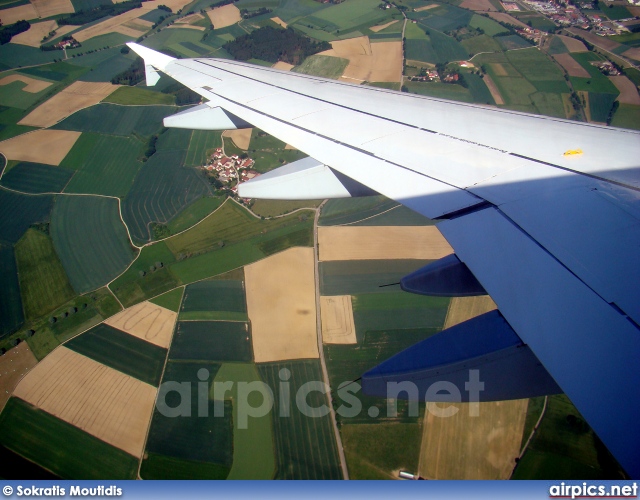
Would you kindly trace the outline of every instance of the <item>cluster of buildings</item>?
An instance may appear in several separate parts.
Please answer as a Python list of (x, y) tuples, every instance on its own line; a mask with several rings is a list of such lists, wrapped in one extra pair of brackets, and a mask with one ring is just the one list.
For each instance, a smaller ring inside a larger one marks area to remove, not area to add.
[[(204, 168), (208, 171), (213, 173), (222, 184), (226, 184), (233, 180), (238, 180), (242, 182), (249, 180), (259, 175), (259, 172), (251, 169), (255, 162), (250, 158), (240, 158), (238, 155), (226, 156), (221, 148), (216, 148), (208, 163)], [(231, 189), (235, 192), (236, 188)]]
[(55, 43), (55, 47), (61, 50), (65, 49), (69, 49), (76, 48), (81, 46), (81, 44), (73, 38), (69, 37), (71, 38), (65, 39), (64, 39), (56, 44)]
[(539, 44), (543, 34), (540, 30), (535, 29), (531, 28), (519, 28), (515, 30), (517, 34), (528, 40), (529, 40), (536, 44)]
[(609, 76), (617, 76), (622, 73), (609, 61), (595, 61), (591, 63), (599, 69), (604, 75)]

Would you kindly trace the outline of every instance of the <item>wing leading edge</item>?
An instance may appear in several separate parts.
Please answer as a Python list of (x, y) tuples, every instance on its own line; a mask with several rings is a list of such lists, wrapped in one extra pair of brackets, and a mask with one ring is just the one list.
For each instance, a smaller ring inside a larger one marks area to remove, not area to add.
[[(367, 186), (430, 218), (448, 219), (438, 225), (461, 261), (494, 299), (502, 316), (569, 397), (630, 475), (640, 478), (640, 430), (637, 425), (640, 417), (640, 256), (640, 133), (410, 95), (283, 72), (226, 60), (204, 59), (175, 60), (136, 44), (129, 44), (153, 71), (162, 71), (207, 98), (206, 106), (256, 126), (307, 153), (315, 160), (300, 168), (317, 175), (332, 193), (350, 195), (345, 183)], [(292, 165), (298, 181), (280, 170), (262, 183), (283, 181), (310, 198), (309, 188), (296, 188), (301, 173)], [(259, 192), (257, 182), (239, 190)], [(280, 186), (278, 196), (296, 198)]]

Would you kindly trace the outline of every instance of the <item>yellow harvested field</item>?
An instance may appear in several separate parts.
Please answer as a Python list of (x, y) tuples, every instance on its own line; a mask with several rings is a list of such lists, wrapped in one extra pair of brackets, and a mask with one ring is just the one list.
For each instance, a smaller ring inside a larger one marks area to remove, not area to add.
[(369, 227), (345, 226), (318, 227), (319, 256), (321, 261), (351, 260), (394, 259), (438, 259), (452, 253), (451, 247), (435, 226), (373, 226)]
[(514, 17), (508, 14), (500, 12), (488, 12), (489, 16), (494, 19), (501, 22), (511, 24), (520, 27), (524, 28), (528, 28), (528, 25), (520, 21)]
[(250, 139), (251, 141), (252, 128), (244, 129), (228, 130), (224, 131), (222, 135), (224, 137), (230, 138), (238, 148), (245, 150), (249, 149)]
[(30, 20), (37, 19), (39, 15), (32, 3), (27, 4), (0, 10), (0, 18), (4, 26), (15, 23), (21, 20)]
[(114, 32), (118, 32), (124, 34), (129, 35), (129, 29), (133, 34), (129, 36), (139, 37), (142, 32), (125, 27), (124, 25), (151, 11), (150, 2), (144, 2), (143, 7), (134, 9), (117, 16), (110, 17), (104, 21), (84, 29), (78, 32), (74, 33), (73, 37), (81, 43), (94, 37)]
[(75, 82), (39, 106), (25, 117), (17, 124), (39, 127), (47, 127), (51, 126), (77, 111), (97, 103), (104, 99), (119, 87), (108, 82)]
[(191, 24), (192, 22), (196, 22), (199, 20), (204, 19), (203, 15), (199, 13), (195, 13), (190, 15), (189, 15), (175, 21), (175, 24)]
[[(420, 476), (431, 479), (508, 479), (515, 464), (514, 460), (519, 454), (528, 400), (521, 400), (480, 403), (477, 416), (470, 415), (470, 404), (464, 403), (450, 405), (458, 409), (457, 414), (446, 418), (438, 417), (428, 410), (436, 403), (429, 403), (425, 415), (419, 469)], [(453, 298), (450, 304), (444, 328), (448, 328), (496, 308), (495, 302), (488, 296)], [(439, 403), (439, 408), (445, 408), (450, 404)]]
[(281, 360), (319, 358), (317, 340), (314, 266), (314, 250), (310, 248), (295, 247), (245, 267), (247, 307), (252, 329), (252, 339), (255, 362), (269, 362)]
[(191, 29), (193, 30), (204, 31), (207, 29), (204, 27), (186, 24), (174, 24), (167, 27), (170, 28)]
[(289, 144), (286, 144), (284, 149), (287, 150), (293, 150), (298, 149), (293, 146)]
[(560, 38), (563, 43), (571, 53), (582, 52), (587, 52), (588, 50), (582, 41), (573, 38), (568, 36), (560, 35), (554, 35)]
[(23, 377), (37, 364), (37, 360), (28, 346), (27, 342), (22, 342), (17, 346), (7, 351), (4, 355), (0, 357), (0, 411), (3, 409), (6, 403), (13, 393), (16, 386)]
[(123, 26), (134, 29), (134, 30), (143, 31), (143, 32), (149, 30), (153, 25), (154, 24), (149, 21), (148, 21), (141, 19), (135, 19), (127, 23), (123, 24)]
[(495, 83), (488, 74), (485, 74), (483, 80), (490, 92), (496, 104), (497, 105), (501, 105), (505, 104), (504, 100), (501, 95)]
[(640, 96), (634, 83), (629, 80), (626, 76), (621, 75), (619, 76), (609, 76), (609, 78), (620, 92), (620, 94), (617, 99), (620, 103), (627, 104), (640, 105)]
[(80, 136), (81, 132), (58, 130), (38, 130), (25, 134), (0, 142), (0, 150), (8, 159), (12, 160), (27, 161), (57, 166), (64, 158)]
[(420, 12), (428, 10), (439, 7), (440, 5), (435, 3), (433, 4), (428, 5), (415, 9), (415, 12)]
[(0, 86), (7, 85), (13, 82), (18, 81), (22, 82), (26, 84), (22, 89), (23, 91), (33, 93), (37, 93), (43, 90), (52, 85), (52, 83), (46, 81), (40, 80), (30, 77), (18, 74), (13, 74), (0, 79)]
[(482, 296), (466, 297), (454, 297), (450, 302), (445, 322), (444, 329), (449, 328), (456, 325), (480, 315), (493, 310), (497, 307), (493, 300), (487, 295)]
[(294, 66), (294, 65), (287, 63), (283, 61), (277, 61), (272, 67), (276, 69), (284, 70), (285, 71), (290, 71)]
[(498, 77), (499, 76), (508, 76), (508, 73), (504, 66), (500, 63), (489, 63), (491, 67)]
[(287, 23), (283, 21), (283, 20), (276, 16), (276, 17), (271, 18), (271, 22), (272, 21), (286, 29), (288, 27)]
[(153, 411), (157, 389), (150, 385), (104, 365), (64, 347), (60, 346), (40, 362), (17, 386), (14, 395), (108, 443), (138, 457), (142, 456), (148, 425)]
[(55, 21), (45, 21), (37, 23), (32, 23), (29, 29), (25, 32), (12, 36), (11, 43), (24, 45), (39, 48), (41, 44), (41, 40), (52, 31), (56, 30), (56, 36), (61, 36), (76, 28), (75, 26), (67, 26), (59, 27)]
[(496, 11), (498, 10), (495, 6), (491, 4), (489, 0), (464, 0), (460, 5), (461, 8), (467, 9), (475, 11)]
[(149, 30), (146, 28), (135, 28), (128, 26), (123, 25), (119, 25), (112, 28), (110, 32), (116, 32), (127, 36), (134, 37), (138, 37), (145, 33)]
[(123, 311), (105, 320), (106, 324), (149, 342), (164, 348), (169, 348), (171, 341), (175, 324), (177, 317), (177, 313), (149, 302), (142, 302)]
[[(398, 22), (398, 20), (393, 20), (391, 21), (381, 25), (376, 25), (369, 28), (372, 31), (377, 33), (378, 32)], [(425, 9), (425, 8), (422, 8), (415, 10), (418, 11)], [(427, 6), (426, 8), (427, 8), (431, 8), (431, 6)]]
[(577, 77), (590, 78), (590, 75), (585, 68), (584, 68), (568, 53), (561, 54), (556, 54), (552, 57), (567, 71), (570, 76)]
[(238, 22), (242, 19), (238, 8), (234, 4), (224, 5), (224, 6), (215, 8), (207, 12), (207, 14), (215, 30), (216, 29), (223, 28), (234, 24)]
[(40, 18), (47, 18), (56, 15), (75, 12), (72, 2), (69, 0), (30, 0), (34, 6)]
[(324, 344), (357, 344), (351, 296), (347, 295), (345, 296), (326, 296), (320, 297), (321, 318), (322, 326), (322, 338)]
[(323, 55), (345, 58), (350, 61), (344, 72), (342, 77), (350, 80), (374, 82), (399, 82), (402, 69), (402, 42), (398, 41), (371, 43), (367, 36), (331, 42), (332, 49), (319, 53)]
[[(143, 8), (149, 11), (156, 9), (161, 5), (165, 5), (170, 8), (171, 8), (174, 13), (181, 9), (185, 6), (189, 4), (193, 0), (154, 0), (143, 3)], [(124, 0), (119, 0), (113, 3), (119, 3), (119, 1), (126, 1)]]

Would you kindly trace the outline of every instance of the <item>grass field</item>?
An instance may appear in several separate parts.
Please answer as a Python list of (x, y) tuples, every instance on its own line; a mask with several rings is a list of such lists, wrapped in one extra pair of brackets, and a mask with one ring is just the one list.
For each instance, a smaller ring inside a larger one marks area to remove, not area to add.
[(534, 48), (527, 50), (522, 50), (507, 52), (506, 55), (507, 59), (523, 77), (535, 86), (537, 90), (545, 92), (568, 92), (569, 90), (565, 82), (563, 73), (545, 54)]
[(64, 479), (135, 479), (139, 461), (132, 456), (43, 411), (37, 409), (17, 398), (11, 398), (0, 416), (0, 440), (4, 446), (43, 467)]
[[(290, 417), (280, 417), (282, 400), (275, 398), (275, 404), (271, 414), (275, 437), (277, 471), (275, 479), (343, 479), (330, 416), (305, 416), (294, 404), (290, 410)], [(286, 369), (290, 372), (290, 393), (293, 400), (302, 385), (308, 382), (323, 380), (318, 360), (271, 363), (258, 365), (261, 377), (277, 395), (281, 370)], [(326, 396), (319, 392), (315, 391), (309, 394), (306, 401), (310, 408), (317, 408), (328, 405)]]
[(65, 344), (66, 347), (108, 366), (138, 379), (151, 385), (158, 386), (164, 366), (167, 351), (162, 348), (104, 324), (100, 324), (87, 332), (73, 339)]
[(331, 7), (313, 15), (311, 24), (324, 24), (324, 26), (318, 26), (328, 31), (332, 31), (336, 29), (346, 32), (362, 25), (369, 25), (377, 24), (382, 20), (391, 17), (390, 14), (378, 8), (379, 4), (376, 0), (355, 0)]
[(190, 228), (210, 214), (222, 204), (226, 198), (219, 196), (209, 197), (211, 196), (203, 196), (195, 201), (180, 212), (168, 223), (169, 231), (174, 235)]
[(101, 102), (125, 105), (151, 105), (155, 104), (162, 105), (173, 105), (175, 101), (175, 97), (170, 94), (166, 94), (138, 87), (123, 86), (119, 88), (105, 99)]
[(418, 468), (422, 427), (420, 423), (405, 423), (351, 424), (343, 423), (340, 430), (346, 458), (350, 479), (397, 479), (397, 471), (402, 470), (415, 473)]
[(86, 196), (59, 196), (55, 204), (51, 219), (51, 235), (57, 252), (73, 287), (76, 292), (83, 293), (104, 285), (124, 270), (134, 257), (134, 251), (130, 244), (124, 227), (118, 213), (117, 200)]
[(150, 302), (175, 312), (179, 312), (180, 306), (184, 292), (183, 288), (177, 288), (173, 290), (157, 297), (149, 301)]
[(616, 99), (616, 95), (608, 93), (601, 93), (589, 92), (589, 105), (591, 120), (597, 122), (606, 122), (608, 116)]
[(589, 62), (596, 61), (603, 61), (604, 58), (592, 52), (586, 52), (582, 53), (574, 53), (570, 55), (592, 76), (588, 78), (571, 77), (570, 79), (575, 91), (584, 91), (602, 93), (609, 93), (617, 96), (619, 92), (615, 85), (594, 66)]
[(249, 324), (242, 322), (208, 321), (179, 321), (177, 325), (168, 358), (174, 361), (178, 360), (201, 361), (232, 361), (247, 362), (253, 360)]
[(530, 47), (531, 43), (521, 37), (517, 35), (507, 35), (505, 36), (499, 36), (495, 38), (504, 50), (508, 51)]
[(32, 196), (22, 195), (4, 190), (0, 188), (0, 241), (13, 243), (17, 242), (31, 225), (38, 222), (48, 222), (53, 204), (53, 196), (42, 195), (40, 196)]
[[(177, 417), (164, 416), (156, 409), (153, 416), (146, 448), (147, 452), (175, 459), (219, 465), (228, 469), (231, 465), (233, 454), (233, 435), (232, 426), (233, 422), (230, 408), (225, 408), (224, 416), (214, 417), (214, 401), (206, 401), (204, 405), (200, 404), (202, 412), (206, 412), (207, 417), (199, 417), (198, 383), (201, 382), (197, 375), (201, 369), (205, 369), (209, 376), (206, 383), (209, 388), (221, 365), (207, 363), (168, 362), (163, 377), (163, 384), (168, 383), (189, 384), (190, 389), (182, 395), (176, 391), (169, 391), (164, 398), (161, 393), (158, 400), (172, 408), (180, 407), (190, 414)], [(216, 474), (224, 472), (216, 467)]]
[(495, 21), (489, 18), (475, 14), (469, 22), (469, 26), (473, 28), (479, 28), (483, 30), (485, 34), (491, 37), (503, 33), (508, 33), (507, 29)]
[[(248, 418), (246, 428), (239, 428), (238, 387), (240, 383), (249, 383), (261, 381), (260, 375), (255, 364), (231, 363), (225, 363), (216, 374), (214, 383), (234, 382), (232, 389), (224, 395), (225, 401), (231, 399), (233, 403), (233, 464), (228, 479), (272, 479), (276, 471), (273, 423), (270, 415)], [(247, 403), (253, 407), (258, 407), (263, 403), (262, 395), (257, 392), (253, 391), (247, 395)], [(213, 389), (210, 389), (210, 400), (214, 399), (215, 395)], [(225, 404), (225, 418), (231, 413)]]
[[(78, 170), (65, 189), (65, 192), (98, 194), (111, 196), (124, 197), (132, 186), (135, 177), (142, 165), (137, 159), (142, 149), (141, 141), (131, 138), (100, 135), (95, 142), (89, 139), (93, 143), (91, 152), (82, 163), (76, 163)], [(88, 134), (83, 134), (81, 138)]]
[(353, 295), (367, 293), (385, 293), (391, 290), (400, 290), (399, 285), (381, 288), (380, 286), (399, 282), (401, 278), (425, 265), (431, 261), (405, 260), (377, 260), (355, 261), (336, 261), (320, 262), (319, 267), (320, 291), (321, 295)]
[(301, 208), (317, 208), (323, 200), (285, 201), (287, 200), (265, 200), (259, 199), (251, 206), (251, 210), (258, 215), (266, 217), (271, 217), (285, 214)]
[(149, 242), (152, 236), (148, 226), (151, 222), (167, 223), (187, 206), (202, 197), (210, 194), (210, 190), (203, 176), (194, 169), (180, 168), (184, 161), (185, 155), (185, 150), (165, 150), (156, 152), (144, 165), (140, 170), (123, 204), (123, 215), (130, 229), (135, 242)]
[(195, 461), (160, 455), (155, 453), (148, 453), (142, 464), (140, 474), (142, 479), (149, 480), (222, 480), (227, 478), (230, 469), (228, 466), (212, 463)]
[(474, 102), (471, 92), (460, 85), (437, 82), (430, 82), (426, 83), (420, 82), (406, 82), (405, 85), (410, 93), (429, 96), (438, 98), (470, 103)]
[(248, 321), (243, 281), (229, 280), (212, 280), (195, 283), (186, 287), (180, 313), (180, 320), (213, 320)]
[(36, 163), (24, 162), (20, 162), (2, 176), (1, 185), (10, 189), (30, 193), (61, 192), (74, 174), (73, 170)]
[(60, 167), (70, 170), (76, 170), (84, 164), (88, 162), (93, 153), (94, 148), (97, 146), (98, 142), (103, 136), (97, 133), (85, 132), (87, 133), (82, 133), (60, 164)]
[(18, 329), (23, 322), (24, 318), (14, 250), (12, 246), (0, 243), (0, 282), (2, 283), (0, 297), (0, 339)]
[(500, 45), (491, 37), (485, 34), (475, 37), (463, 40), (459, 43), (471, 54), (476, 54), (482, 52), (491, 52), (500, 51), (501, 49)]
[(193, 130), (188, 147), (187, 154), (185, 158), (185, 166), (195, 167), (204, 165), (207, 157), (207, 151), (222, 146), (221, 132), (217, 131)]
[(370, 197), (335, 199), (330, 200), (323, 206), (319, 222), (319, 226), (330, 226), (335, 225), (350, 224), (370, 218), (397, 206), (396, 202), (382, 196), (372, 196)]
[(625, 104), (621, 104), (614, 115), (611, 125), (618, 127), (640, 130), (640, 106)]
[(34, 229), (29, 229), (16, 245), (15, 250), (23, 304), (26, 318), (33, 318), (44, 315), (73, 298), (75, 294), (68, 280), (63, 267), (55, 251), (51, 239), (43, 233)]
[(316, 76), (336, 79), (340, 77), (349, 63), (348, 59), (329, 56), (318, 55), (314, 55), (305, 59), (302, 64), (292, 69), (292, 71), (303, 74)]

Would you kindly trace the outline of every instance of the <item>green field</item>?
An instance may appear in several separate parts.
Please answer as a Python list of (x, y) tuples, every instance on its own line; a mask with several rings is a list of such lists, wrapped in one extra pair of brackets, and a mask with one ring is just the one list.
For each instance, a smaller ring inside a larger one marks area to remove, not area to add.
[(54, 249), (51, 239), (43, 233), (34, 229), (29, 229), (15, 246), (15, 251), (22, 298), (25, 315), (28, 319), (44, 315), (73, 298), (75, 294), (68, 280), (63, 267)]
[(0, 338), (2, 338), (20, 327), (24, 320), (22, 304), (21, 300), (16, 261), (13, 246), (0, 243), (0, 282), (2, 283), (0, 297)]
[(331, 199), (323, 206), (319, 221), (319, 226), (331, 226), (336, 225), (349, 224), (371, 218), (389, 210), (398, 205), (395, 201), (389, 199), (382, 196), (367, 196), (369, 197), (335, 199)]
[(142, 242), (149, 242), (152, 237), (149, 227), (150, 222), (166, 223), (179, 214), (185, 207), (204, 196), (210, 194), (210, 189), (203, 176), (193, 168), (182, 168), (186, 150), (162, 150), (156, 152), (144, 165), (140, 170), (123, 204), (123, 216), (135, 241)]
[(151, 385), (158, 386), (162, 375), (167, 351), (163, 348), (107, 325), (103, 323), (80, 335), (67, 342), (65, 346), (83, 355)]
[[(135, 177), (142, 165), (137, 159), (143, 146), (140, 141), (130, 138), (100, 135), (95, 142), (91, 138), (87, 139), (93, 146), (90, 154), (86, 156), (83, 162), (76, 164), (78, 170), (67, 186), (64, 192), (75, 193), (86, 193), (120, 197), (124, 197), (132, 186)], [(83, 138), (88, 134), (82, 134)]]
[(485, 34), (491, 37), (501, 33), (509, 33), (508, 29), (504, 27), (495, 21), (489, 18), (480, 15), (474, 14), (469, 22), (469, 26), (473, 28), (479, 28), (483, 30)]
[(258, 215), (266, 217), (272, 217), (289, 213), (302, 208), (316, 208), (321, 204), (322, 200), (309, 200), (297, 201), (275, 200), (269, 200), (257, 199), (251, 207), (251, 210)]
[(425, 83), (421, 82), (406, 82), (404, 86), (408, 88), (408, 92), (443, 99), (472, 103), (474, 99), (469, 89), (464, 88), (460, 85), (438, 82), (429, 82)]
[(408, 14), (408, 17), (414, 19), (420, 19), (420, 23), (434, 30), (444, 32), (458, 29), (468, 25), (474, 14), (466, 9), (460, 9), (453, 5), (442, 5), (438, 8), (428, 10), (420, 12)]
[(539, 113), (548, 116), (562, 118), (566, 118), (562, 97), (560, 94), (538, 92), (530, 95), (532, 101)]
[(180, 314), (180, 320), (216, 320), (239, 321), (248, 321), (244, 290), (244, 282), (235, 280), (212, 280), (199, 282), (187, 286), (185, 291)]
[(319, 267), (320, 291), (321, 295), (352, 295), (366, 293), (384, 293), (390, 290), (399, 290), (399, 286), (379, 288), (380, 286), (399, 282), (401, 278), (427, 264), (432, 261), (410, 260), (363, 260), (361, 261), (332, 261), (320, 262)]
[(27, 229), (34, 223), (44, 222), (48, 222), (53, 203), (53, 196), (44, 195), (34, 196), (23, 195), (0, 189), (0, 241), (13, 243), (17, 242)]
[(640, 130), (640, 106), (637, 105), (621, 104), (616, 111), (611, 124), (612, 126)]
[(500, 45), (491, 37), (485, 34), (467, 39), (461, 41), (461, 45), (471, 54), (476, 54), (482, 52), (493, 52), (500, 51), (501, 49)]
[(35, 193), (58, 192), (62, 191), (74, 174), (73, 170), (41, 164), (26, 162), (20, 162), (2, 176), (1, 185), (10, 189), (30, 193)]
[(589, 105), (591, 120), (597, 122), (606, 122), (608, 116), (617, 97), (615, 94), (589, 92)]
[(329, 31), (334, 31), (336, 28), (342, 32), (346, 32), (360, 26), (370, 26), (378, 23), (383, 19), (392, 17), (389, 13), (378, 8), (380, 3), (375, 0), (352, 0), (349, 2), (345, 2), (314, 14), (311, 18), (306, 18), (304, 22), (310, 21), (310, 24), (320, 24), (324, 22), (325, 26), (317, 26)]
[(82, 133), (71, 149), (67, 154), (60, 164), (60, 166), (69, 170), (76, 170), (81, 166), (87, 162), (92, 155), (94, 149), (97, 145), (99, 140), (105, 136), (96, 133), (87, 132)]
[(169, 353), (169, 359), (173, 361), (179, 360), (200, 361), (234, 361), (247, 362), (252, 360), (251, 338), (248, 323), (240, 322), (212, 321), (178, 321)]
[(175, 312), (179, 312), (181, 302), (184, 290), (180, 287), (173, 290), (150, 300), (151, 303), (155, 304)]
[[(223, 398), (233, 401), (233, 464), (228, 479), (272, 479), (276, 471), (274, 443), (274, 434), (271, 418), (269, 414), (262, 417), (247, 417), (246, 428), (240, 427), (239, 422), (238, 388), (240, 383), (249, 383), (262, 381), (255, 364), (231, 363), (225, 363), (215, 375), (214, 383), (234, 382), (232, 388), (222, 396), (214, 394), (214, 388), (210, 388), (210, 400)], [(257, 408), (263, 403), (263, 397), (259, 392), (253, 391), (248, 394), (247, 403), (252, 407)], [(230, 413), (225, 404), (225, 418)]]
[(349, 62), (348, 59), (330, 56), (316, 55), (305, 58), (302, 64), (292, 69), (292, 71), (308, 75), (330, 78), (336, 79), (341, 77)]
[(530, 47), (531, 47), (531, 43), (521, 37), (517, 35), (508, 35), (504, 36), (499, 36), (495, 38), (498, 42), (503, 48), (503, 49), (508, 51)]
[(407, 59), (427, 62), (432, 64), (449, 62), (467, 59), (469, 55), (466, 49), (456, 40), (437, 31), (430, 30), (428, 39), (407, 39), (405, 46)]
[[(627, 45), (631, 47), (636, 47), (640, 46), (640, 31), (635, 33), (625, 33), (620, 35), (616, 35), (609, 37), (613, 40), (619, 43)], [(625, 72), (627, 71), (625, 68)]]
[[(214, 402), (207, 400), (202, 403), (199, 398), (199, 383), (198, 372), (203, 369), (208, 376), (205, 382), (205, 387), (210, 387), (221, 365), (215, 364), (168, 362), (163, 377), (163, 385), (169, 383), (188, 384), (189, 389), (183, 394), (173, 390), (159, 396), (159, 404), (165, 403), (170, 408), (184, 408), (184, 413), (177, 417), (165, 416), (156, 408), (152, 420), (145, 452), (186, 461), (193, 461), (221, 466), (227, 469), (231, 466), (233, 453), (233, 432), (232, 427), (233, 423), (230, 408), (225, 407), (224, 416), (215, 416)], [(222, 469), (215, 467), (208, 469), (218, 477), (225, 475)], [(183, 462), (181, 468), (187, 465)]]
[(154, 453), (148, 453), (142, 464), (140, 474), (142, 479), (149, 480), (221, 480), (226, 479), (229, 473), (230, 467), (213, 463), (195, 461), (165, 456)]
[(594, 66), (589, 62), (596, 61), (604, 61), (605, 59), (601, 56), (592, 52), (586, 52), (582, 53), (574, 53), (570, 55), (590, 74), (590, 78), (586, 78), (570, 77), (571, 82), (575, 91), (584, 91), (602, 93), (608, 93), (618, 95), (619, 92), (613, 83)]
[(275, 404), (271, 413), (275, 437), (277, 471), (275, 479), (343, 479), (330, 416), (319, 416), (310, 409), (327, 407), (327, 397), (318, 391), (311, 392), (306, 399), (311, 415), (304, 415), (293, 401), (301, 386), (308, 382), (323, 380), (318, 360), (308, 360), (262, 364), (258, 366), (262, 378), (276, 395), (281, 381), (280, 372), (285, 369), (290, 371), (289, 388), (292, 401), (289, 409), (290, 417), (280, 416), (287, 406), (276, 396)]
[(544, 54), (535, 48), (528, 50), (522, 50), (507, 52), (506, 57), (509, 62), (522, 76), (535, 86), (538, 91), (545, 92), (569, 92), (569, 89), (565, 81), (563, 72)]
[(174, 29), (165, 29), (148, 37), (144, 40), (143, 45), (156, 50), (168, 49), (181, 56), (189, 58), (198, 57), (214, 52), (215, 48), (202, 42), (202, 32), (196, 30), (185, 28), (176, 28)]
[(169, 94), (165, 94), (147, 89), (138, 87), (123, 86), (119, 88), (101, 102), (125, 105), (151, 105), (155, 104), (162, 105), (173, 105), (175, 100), (174, 96)]
[(104, 285), (124, 271), (134, 257), (134, 251), (128, 239), (126, 230), (119, 216), (117, 200), (87, 196), (58, 196), (51, 217), (51, 235), (57, 252), (73, 287), (76, 292), (83, 293)]
[(195, 167), (204, 165), (207, 158), (207, 151), (222, 146), (221, 132), (217, 131), (194, 130), (191, 135), (185, 160), (185, 166)]
[(350, 479), (397, 479), (397, 471), (403, 470), (415, 473), (418, 469), (422, 432), (422, 425), (418, 423), (405, 423), (351, 424), (343, 423), (340, 430), (348, 468)]
[[(56, 82), (49, 81), (52, 85), (38, 92), (32, 92), (23, 90), (28, 85), (21, 81), (15, 81), (1, 86), (0, 99), (0, 105), (25, 110), (30, 108), (40, 101), (44, 100), (49, 95), (53, 93), (58, 86)], [(3, 74), (3, 78), (17, 73), (15, 72), (8, 72)], [(41, 81), (44, 79), (36, 78), (34, 74), (31, 78)]]
[(89, 72), (85, 73), (80, 79), (81, 81), (98, 82), (109, 82), (117, 75), (129, 69), (133, 61), (133, 53), (126, 56), (121, 54), (119, 48), (115, 48), (97, 51), (91, 54), (86, 54), (80, 58), (76, 58), (74, 62), (79, 65), (90, 67)]
[(213, 197), (205, 196), (198, 199), (184, 209), (169, 222), (168, 227), (172, 235), (182, 232), (192, 227), (214, 211), (224, 202), (226, 198), (221, 196), (215, 196)]
[(4, 446), (43, 467), (64, 479), (135, 479), (138, 467), (138, 460), (124, 452), (43, 411), (39, 410), (17, 398), (11, 398), (0, 416), (0, 441)]

